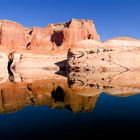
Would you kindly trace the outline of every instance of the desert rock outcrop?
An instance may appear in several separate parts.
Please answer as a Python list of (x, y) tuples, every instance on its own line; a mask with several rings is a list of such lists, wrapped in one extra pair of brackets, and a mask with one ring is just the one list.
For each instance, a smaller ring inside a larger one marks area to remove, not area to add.
[[(118, 43), (115, 45), (110, 43), (108, 46), (107, 43), (102, 43), (98, 41), (92, 40), (83, 40), (74, 45), (73, 47), (69, 49), (68, 54), (68, 67), (70, 71), (99, 71), (97, 72), (115, 71), (124, 72), (130, 70), (139, 70), (140, 68), (140, 42), (138, 41), (132, 41), (132, 44), (128, 42), (129, 46), (121, 46), (121, 44), (124, 44), (124, 40), (122, 40)], [(132, 46), (135, 45), (137, 46)]]
[(15, 22), (4, 20), (0, 20), (0, 98), (0, 112), (5, 113), (19, 110), (29, 105), (46, 105), (52, 108), (65, 108), (70, 110), (73, 112), (92, 111), (96, 104), (97, 99), (102, 92), (115, 96), (127, 96), (140, 93), (140, 83), (139, 85), (140, 77), (140, 40), (125, 37), (115, 38), (102, 42), (101, 43), (100, 38), (96, 31), (93, 21), (89, 20), (80, 20), (72, 19), (71, 21), (63, 23), (51, 24), (43, 28), (39, 27), (27, 28)]
[(65, 48), (81, 40), (86, 39), (92, 39), (99, 40), (99, 36), (96, 31), (95, 27), (92, 21), (90, 20), (80, 20), (72, 19), (71, 21), (63, 23), (54, 24), (50, 24), (47, 26), (43, 28), (39, 27), (28, 28), (23, 26), (22, 25), (12, 21), (4, 20), (0, 20), (0, 45), (6, 47), (13, 50), (17, 50), (24, 49), (40, 51), (45, 52), (53, 50), (56, 48), (63, 46)]

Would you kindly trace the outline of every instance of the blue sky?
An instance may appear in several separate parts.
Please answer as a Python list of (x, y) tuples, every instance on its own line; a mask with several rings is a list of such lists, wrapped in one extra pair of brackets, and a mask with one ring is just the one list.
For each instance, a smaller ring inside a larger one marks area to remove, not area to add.
[(89, 19), (94, 20), (97, 31), (100, 35), (101, 36), (101, 40), (105, 40), (111, 38), (119, 36), (126, 36), (133, 37), (139, 39), (140, 39), (140, 1), (138, 0), (0, 0), (0, 19), (7, 19), (15, 21), (27, 26), (31, 27), (32, 26), (38, 26), (36, 25), (43, 27), (47, 25), (49, 23), (54, 23), (59, 22), (68, 21), (72, 18), (85, 19)]

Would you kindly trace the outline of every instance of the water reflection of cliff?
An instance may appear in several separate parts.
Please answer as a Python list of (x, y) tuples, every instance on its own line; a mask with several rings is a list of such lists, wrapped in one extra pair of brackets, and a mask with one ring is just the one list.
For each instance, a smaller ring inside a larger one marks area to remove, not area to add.
[[(0, 111), (1, 113), (5, 113), (17, 111), (29, 105), (34, 105), (38, 106), (42, 105), (46, 105), (51, 108), (69, 109), (73, 112), (90, 111), (92, 111), (95, 105), (97, 99), (99, 95), (97, 91), (94, 92), (94, 88), (80, 87), (69, 88), (68, 84), (67, 83), (67, 77), (62, 76), (48, 73), (48, 77), (46, 71), (46, 78), (48, 79), (39, 80), (39, 78), (42, 79), (41, 77), (36, 75), (37, 81), (33, 78), (29, 77), (27, 79), (27, 75), (22, 74), (22, 81), (17, 83), (8, 81), (0, 85), (0, 92), (1, 90), (0, 99)], [(90, 96), (85, 94), (89, 93), (88, 92), (91, 94)], [(82, 90), (82, 95), (81, 93)]]
[(115, 96), (127, 96), (136, 94), (140, 92), (139, 76), (139, 72), (130, 72), (120, 73), (114, 72), (111, 73), (107, 72), (99, 73), (93, 72), (95, 73), (86, 72), (82, 73), (78, 72), (73, 72), (69, 73), (68, 77), (63, 76), (61, 75), (55, 74), (51, 71), (41, 70), (36, 71), (32, 70), (32, 72), (26, 72), (24, 69), (24, 73), (20, 72), (21, 73), (15, 73), (12, 82), (8, 80), (5, 82), (0, 84), (0, 112), (3, 113), (14, 112), (20, 110), (25, 107), (31, 105), (39, 106), (46, 105), (51, 108), (67, 109), (73, 112), (89, 112), (93, 111), (99, 96), (102, 92)]

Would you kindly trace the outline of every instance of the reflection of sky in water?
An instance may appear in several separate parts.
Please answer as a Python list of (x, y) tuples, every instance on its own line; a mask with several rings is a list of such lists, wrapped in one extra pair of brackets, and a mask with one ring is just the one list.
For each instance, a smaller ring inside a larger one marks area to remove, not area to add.
[(15, 138), (13, 137), (31, 138), (52, 137), (60, 137), (65, 135), (70, 137), (75, 136), (83, 137), (84, 136), (88, 137), (106, 133), (106, 135), (110, 135), (116, 132), (121, 133), (135, 132), (139, 127), (140, 122), (139, 120), (140, 116), (140, 112), (139, 110), (140, 106), (139, 99), (139, 95), (136, 95), (128, 97), (117, 97), (109, 96), (103, 93), (102, 93), (99, 98), (97, 102), (96, 106), (93, 112), (87, 113), (73, 113), (67, 110), (55, 109), (50, 109), (46, 106), (35, 107), (31, 106), (24, 109), (18, 112), (5, 115), (0, 115), (0, 133), (2, 138), (10, 137)]

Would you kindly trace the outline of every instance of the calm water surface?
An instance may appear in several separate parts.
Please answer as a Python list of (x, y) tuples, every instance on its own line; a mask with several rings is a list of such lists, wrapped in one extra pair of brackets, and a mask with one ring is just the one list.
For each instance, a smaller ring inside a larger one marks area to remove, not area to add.
[[(32, 82), (12, 83), (8, 82), (1, 84), (1, 99), (0, 106), (1, 104), (0, 125), (0, 135), (2, 139), (41, 139), (54, 138), (61, 139), (76, 138), (84, 138), (106, 136), (112, 136), (110, 135), (119, 136), (123, 135), (125, 136), (138, 134), (140, 129), (140, 95), (138, 92), (138, 88), (132, 87), (126, 88), (126, 83), (122, 83), (123, 86), (117, 85), (117, 81), (114, 83), (102, 83), (98, 81), (95, 82), (91, 76), (90, 77), (93, 81), (88, 80), (88, 77), (80, 79), (76, 78), (70, 77), (69, 78), (65, 77), (57, 77), (48, 79), (41, 81), (36, 80)], [(107, 91), (106, 93), (103, 91)]]

